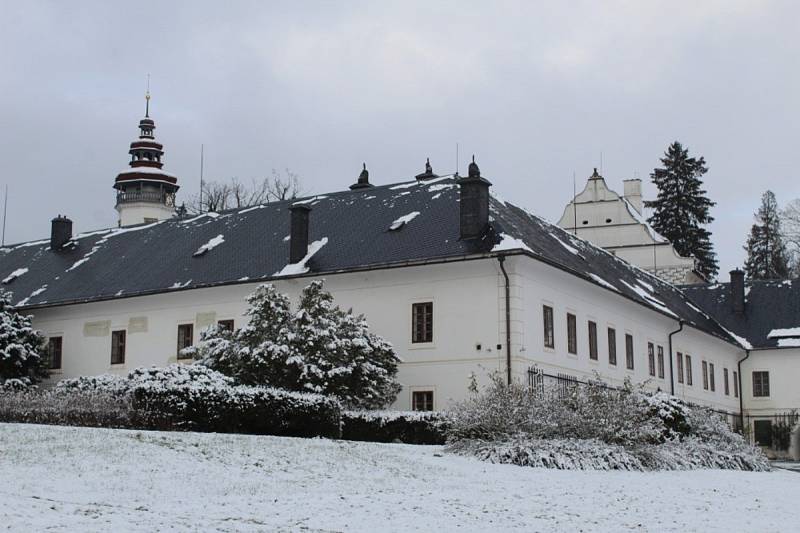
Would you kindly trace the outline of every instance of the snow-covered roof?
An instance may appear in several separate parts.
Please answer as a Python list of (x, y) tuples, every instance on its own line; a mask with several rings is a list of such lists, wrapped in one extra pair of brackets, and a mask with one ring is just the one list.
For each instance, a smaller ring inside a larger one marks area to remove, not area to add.
[(719, 283), (695, 285), (682, 287), (683, 292), (701, 308), (735, 336), (745, 339), (754, 349), (781, 348), (793, 348), (800, 347), (800, 279), (799, 280), (748, 281), (745, 288), (745, 313), (735, 313), (731, 301), (731, 289), (729, 283)]
[[(75, 303), (235, 283), (263, 281), (277, 277), (332, 273), (418, 262), (442, 261), (478, 255), (525, 254), (633, 301), (673, 319), (678, 319), (730, 342), (736, 342), (716, 322), (690, 303), (677, 288), (493, 194), (490, 201), (490, 227), (482, 239), (460, 240), (459, 190), (455, 178), (445, 177), (432, 180), (408, 182), (332, 193), (260, 206), (124, 228), (97, 231), (76, 236), (63, 250), (52, 252), (48, 240), (0, 248), (0, 280), (23, 268), (29, 270), (1, 287), (13, 293), (13, 301), (30, 308)], [(310, 251), (300, 264), (288, 266), (290, 205), (303, 204), (310, 205)]]

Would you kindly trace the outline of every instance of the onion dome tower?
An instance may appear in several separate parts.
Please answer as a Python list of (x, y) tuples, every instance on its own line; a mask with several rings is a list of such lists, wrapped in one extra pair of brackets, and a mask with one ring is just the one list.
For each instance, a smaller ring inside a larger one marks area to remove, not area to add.
[(156, 127), (154, 121), (149, 116), (150, 91), (146, 95), (146, 110), (145, 117), (139, 121), (139, 138), (131, 143), (129, 151), (131, 158), (129, 168), (120, 173), (115, 180), (114, 187), (117, 191), (116, 208), (119, 214), (119, 226), (127, 226), (172, 218), (175, 213), (175, 197), (178, 190), (177, 177), (162, 171), (164, 153), (162, 145), (155, 141), (154, 132)]

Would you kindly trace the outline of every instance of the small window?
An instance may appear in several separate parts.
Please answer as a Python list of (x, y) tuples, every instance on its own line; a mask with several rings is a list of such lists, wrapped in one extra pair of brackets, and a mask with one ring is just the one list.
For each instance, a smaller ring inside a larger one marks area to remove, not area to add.
[(598, 359), (597, 331), (597, 324), (592, 321), (588, 321), (589, 348), (589, 359), (597, 361)]
[(677, 366), (677, 379), (680, 384), (684, 383), (684, 376), (683, 355), (681, 352), (677, 352), (676, 356)]
[(713, 363), (709, 363), (709, 382), (711, 392), (715, 391), (715, 368)]
[(756, 371), (752, 373), (753, 381), (753, 397), (770, 397), (769, 372), (765, 371)]
[(552, 307), (545, 305), (543, 307), (544, 344), (545, 348), (555, 349), (554, 340), (554, 316)]
[(702, 364), (702, 371), (703, 389), (705, 390), (709, 390), (708, 365), (706, 361), (702, 361), (701, 366)]
[(633, 337), (630, 333), (625, 335), (626, 355), (626, 365), (627, 369), (632, 370), (634, 369), (634, 346)]
[(730, 395), (729, 378), (729, 372), (727, 368), (723, 368), (724, 388), (724, 393), (726, 396)]
[(583, 220), (582, 223), (584, 225), (588, 225), (589, 221), (587, 220)]
[(433, 400), (433, 391), (412, 391), (412, 411), (433, 411), (434, 407)]
[(145, 224), (150, 224), (158, 222), (158, 218), (144, 217), (144, 219), (143, 219)]
[(63, 339), (59, 335), (58, 337), (50, 337), (48, 340), (47, 354), (48, 362), (48, 368), (51, 370), (59, 370), (62, 366), (62, 355)]
[(117, 331), (112, 331), (111, 342), (111, 364), (125, 364), (126, 340), (126, 330), (119, 330)]
[(753, 422), (754, 436), (755, 443), (761, 446), (772, 446), (772, 422), (769, 420), (757, 420)]
[(611, 223), (612, 221), (612, 219), (610, 218), (606, 218), (605, 221), (607, 223)]
[(182, 324), (178, 325), (177, 338), (177, 359), (190, 359), (192, 355), (186, 355), (182, 352), (193, 345), (193, 324)]
[(734, 397), (738, 398), (739, 396), (739, 381), (738, 372), (734, 370), (733, 375), (733, 381)]
[(234, 328), (235, 324), (233, 319), (228, 319), (226, 320), (222, 320), (218, 321), (218, 325), (221, 330), (231, 332), (236, 328)]
[(657, 354), (658, 376), (661, 380), (665, 378), (665, 366), (664, 351), (663, 346), (657, 346)]
[(577, 330), (576, 315), (567, 312), (567, 317), (568, 353), (577, 355)]
[(648, 350), (648, 363), (649, 375), (655, 377), (656, 373), (655, 356), (653, 343), (648, 342), (647, 348)]
[(689, 387), (693, 385), (693, 378), (692, 359), (690, 355), (686, 353), (685, 357), (686, 375), (686, 383)]
[(616, 332), (614, 328), (608, 328), (608, 349), (609, 365), (617, 365), (616, 348)]
[(432, 302), (427, 302), (423, 303), (416, 303), (412, 305), (412, 343), (429, 343), (433, 342), (433, 332), (432, 334), (433, 323)]

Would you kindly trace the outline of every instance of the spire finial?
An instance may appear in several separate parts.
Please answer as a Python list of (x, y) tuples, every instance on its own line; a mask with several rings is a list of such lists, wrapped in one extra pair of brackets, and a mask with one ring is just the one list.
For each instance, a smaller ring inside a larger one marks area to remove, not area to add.
[(149, 87), (150, 89), (150, 75), (148, 72), (147, 77), (147, 82), (146, 97), (145, 95), (146, 101), (146, 113), (145, 117), (149, 119), (149, 102), (151, 97)]
[(473, 178), (480, 178), (480, 170), (478, 166), (475, 162), (475, 157), (473, 154), (472, 158), (472, 162), (469, 164), (468, 169), (468, 177)]

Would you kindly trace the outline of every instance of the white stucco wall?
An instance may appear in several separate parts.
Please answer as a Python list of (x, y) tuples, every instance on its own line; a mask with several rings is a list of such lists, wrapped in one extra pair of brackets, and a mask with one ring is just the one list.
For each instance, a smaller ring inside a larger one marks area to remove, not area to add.
[(147, 220), (153, 219), (158, 220), (166, 220), (172, 218), (175, 213), (175, 209), (166, 205), (144, 202), (134, 202), (117, 205), (117, 210), (119, 214), (118, 221), (119, 225), (123, 227), (144, 223)]
[[(749, 356), (742, 364), (742, 388), (744, 393), (745, 407), (745, 414), (752, 417), (763, 416), (769, 416), (776, 413), (784, 413), (793, 410), (800, 412), (800, 384), (797, 379), (800, 374), (800, 348), (782, 348), (767, 350), (752, 350)], [(770, 393), (769, 397), (753, 397), (753, 378), (751, 374), (755, 371), (769, 371)]]

